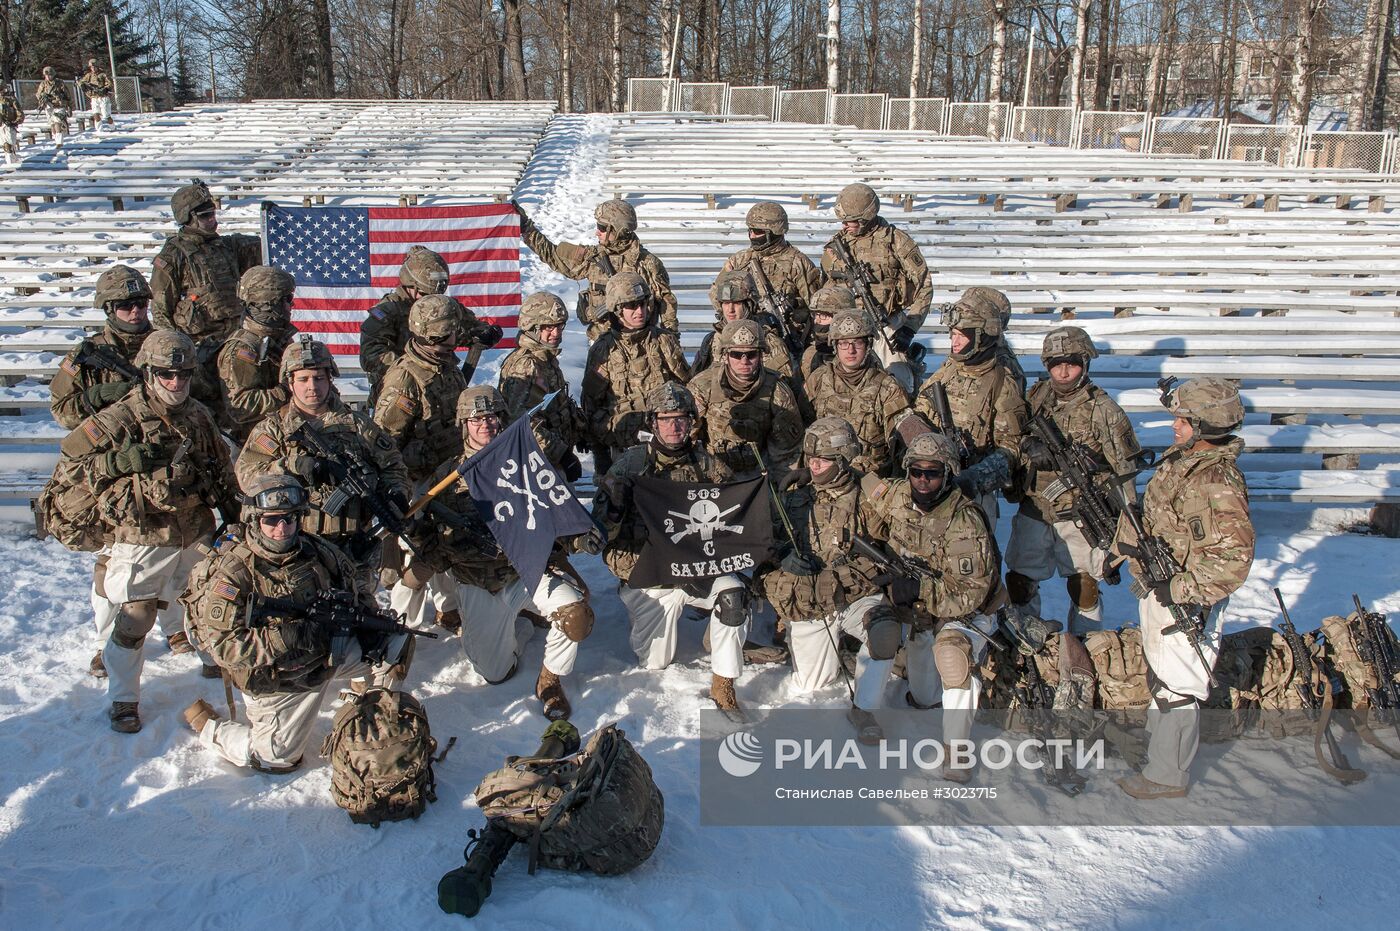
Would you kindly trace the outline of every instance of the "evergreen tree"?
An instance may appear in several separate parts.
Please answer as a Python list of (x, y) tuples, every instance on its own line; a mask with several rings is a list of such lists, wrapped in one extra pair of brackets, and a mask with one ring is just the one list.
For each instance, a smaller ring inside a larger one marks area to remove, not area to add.
[(106, 70), (108, 61), (104, 15), (111, 17), (113, 51), (119, 74), (143, 73), (149, 66), (148, 58), (153, 47), (133, 30), (132, 15), (124, 3), (113, 0), (30, 0), (27, 35), (18, 51), (16, 73), (21, 78), (37, 78), (43, 66), (53, 66), (57, 77), (67, 79), (83, 73), (88, 58), (97, 58), (101, 69)]

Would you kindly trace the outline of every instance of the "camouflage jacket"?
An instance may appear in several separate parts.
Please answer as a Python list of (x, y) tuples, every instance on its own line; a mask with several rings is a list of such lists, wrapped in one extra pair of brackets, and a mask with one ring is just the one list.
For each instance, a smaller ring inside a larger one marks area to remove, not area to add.
[[(751, 247), (743, 249), (728, 258), (721, 272), (747, 269), (754, 263), (760, 264), (774, 292), (788, 297), (792, 313), (791, 318), (782, 322), (794, 333), (807, 334), (810, 322), (809, 306), (813, 296), (822, 284), (822, 273), (808, 257), (783, 237), (763, 247)], [(754, 290), (756, 296), (759, 289), (755, 281)]]
[[(1172, 600), (1184, 604), (1213, 605), (1237, 590), (1247, 578), (1254, 558), (1255, 534), (1250, 517), (1246, 483), (1236, 463), (1244, 441), (1234, 437), (1220, 446), (1201, 442), (1192, 447), (1173, 446), (1163, 455), (1144, 493), (1142, 509), (1144, 530), (1165, 540), (1181, 570), (1170, 582)], [(1132, 540), (1125, 519), (1119, 533)]]
[[(415, 299), (410, 296), (402, 285), (385, 295), (368, 313), (361, 326), (359, 359), (361, 366), (373, 389), (377, 390), (390, 366), (402, 355), (409, 339), (408, 316)], [(457, 341), (458, 346), (467, 345), (479, 338), (487, 324), (479, 320), (473, 312), (458, 301), (460, 335)]]
[[(354, 591), (354, 567), (336, 547), (314, 536), (302, 534), (297, 549), (286, 555), (261, 553), (242, 539), (223, 544), (217, 552), (211, 551), (191, 573), (189, 585), (181, 601), (186, 608), (196, 645), (211, 657), (240, 691), (256, 696), (305, 692), (317, 689), (330, 677), (330, 632), (277, 611), (250, 621), (250, 602), (256, 596), (306, 604), (325, 591)], [(374, 605), (366, 596), (360, 596), (367, 607)]]
[[(1057, 395), (1048, 379), (1042, 379), (1032, 387), (1028, 401), (1029, 415), (1044, 414), (1052, 420), (1069, 443), (1082, 444), (1107, 463), (1113, 474), (1124, 475), (1136, 470), (1136, 458), (1141, 450), (1129, 419), (1118, 404), (1093, 382), (1088, 380), (1068, 396)], [(1052, 471), (1033, 471), (1027, 462), (1023, 487), (1025, 497), (1020, 506), (1021, 512), (1038, 519), (1052, 521), (1068, 514), (1075, 503), (1076, 494), (1068, 490), (1052, 501), (1044, 497), (1044, 490), (1059, 477)], [(1127, 489), (1130, 496), (1135, 495), (1134, 486), (1128, 482)]]
[[(312, 419), (291, 402), (266, 417), (252, 429), (236, 463), (236, 474), (241, 485), (246, 486), (258, 476), (280, 472), (299, 474), (299, 458), (318, 459), (297, 433), (309, 420), (329, 446), (345, 458), (358, 457), (371, 467), (384, 494), (408, 497), (411, 489), (404, 461), (393, 441), (365, 414), (350, 409), (334, 394), (328, 411)], [(372, 517), (362, 500), (354, 499), (335, 517), (320, 509), (337, 488), (329, 472), (324, 481), (307, 488), (312, 508), (302, 521), (302, 530), (323, 536), (336, 537), (353, 533), (365, 528)]]
[[(605, 284), (612, 275), (625, 270), (639, 274), (648, 284), (659, 312), (661, 326), (672, 332), (678, 332), (677, 300), (670, 286), (668, 273), (662, 261), (643, 246), (633, 233), (607, 245), (583, 245), (566, 242), (556, 244), (549, 240), (528, 217), (521, 217), (521, 234), (523, 242), (553, 270), (575, 280), (587, 279), (588, 287), (580, 292), (576, 315), (580, 322), (588, 326), (588, 339), (593, 342), (608, 330), (608, 323), (598, 320), (604, 306)], [(611, 274), (602, 269), (603, 258), (612, 266)]]
[(283, 352), (296, 331), (290, 327), (281, 334), (266, 337), (244, 325), (228, 338), (220, 350), (217, 365), (224, 404), (223, 410), (235, 439), (243, 441), (256, 423), (285, 404), (289, 397), (287, 389), (279, 380), (280, 360)]
[(569, 386), (558, 361), (558, 350), (546, 346), (530, 333), (519, 335), (517, 348), (508, 355), (501, 366), (498, 387), (507, 404), (507, 419), (512, 422), (538, 403), (549, 393), (557, 391), (560, 395), (534, 419), (532, 430), (546, 458), (556, 465), (581, 441), (585, 441), (587, 423), (582, 410), (570, 395)]
[(600, 482), (594, 498), (593, 515), (608, 535), (603, 559), (611, 571), (625, 584), (637, 562), (648, 532), (633, 502), (633, 483), (637, 477), (651, 477), (684, 482), (728, 482), (734, 477), (729, 469), (697, 443), (692, 442), (683, 452), (669, 453), (649, 444), (634, 445), (618, 458)]
[(725, 366), (715, 366), (695, 377), (688, 386), (695, 398), (698, 412), (696, 439), (738, 476), (744, 478), (756, 476), (762, 468), (749, 443), (757, 443), (770, 474), (783, 475), (793, 467), (799, 457), (803, 431), (803, 422), (796, 397), (786, 382), (769, 370), (761, 368), (759, 377), (745, 390), (733, 385)]
[[(51, 411), (56, 421), (69, 430), (75, 429), (83, 419), (98, 412), (86, 396), (86, 390), (94, 385), (129, 381), (127, 376), (93, 363), (78, 364), (77, 358), (82, 349), (81, 345), (67, 354), (60, 363), (58, 371), (50, 383), (51, 397)], [(139, 334), (125, 334), (105, 326), (101, 332), (84, 340), (131, 365), (135, 355), (150, 330)]]
[[(836, 235), (845, 239), (855, 260), (868, 266), (874, 279), (873, 296), (884, 309), (885, 321), (897, 327), (900, 323), (896, 315), (904, 312), (904, 323), (916, 331), (920, 329), (930, 309), (932, 298), (932, 287), (927, 265), (916, 243), (908, 234), (877, 217), (861, 235), (848, 238), (843, 232)], [(847, 271), (829, 242), (822, 254), (822, 270), (827, 280), (844, 280)]]
[(937, 581), (921, 580), (920, 604), (909, 614), (898, 608), (902, 621), (920, 626), (955, 619), (966, 619), (979, 612), (999, 589), (1000, 566), (994, 541), (981, 508), (955, 487), (927, 514), (913, 505), (908, 479), (873, 480), (867, 476), (863, 505), (866, 524), (874, 538), (885, 541), (898, 555), (919, 559), (943, 574)]
[(240, 324), (244, 308), (237, 297), (237, 287), (242, 274), (262, 262), (262, 245), (259, 237), (240, 234), (219, 235), (206, 233), (187, 224), (168, 238), (154, 261), (150, 284), (153, 296), (151, 311), (153, 326), (158, 329), (175, 329), (185, 333), (197, 344), (207, 339), (221, 344)]
[[(192, 398), (173, 411), (151, 398), (143, 386), (83, 421), (61, 444), (61, 456), (79, 462), (93, 491), (104, 522), (113, 527), (115, 541), (148, 546), (190, 546), (215, 528), (211, 508), (231, 499), (237, 485), (227, 449), (208, 410)], [(148, 473), (120, 476), (113, 471), (113, 454), (133, 444), (152, 444), (166, 462)]]
[[(763, 361), (765, 369), (773, 372), (795, 389), (802, 385), (796, 362), (781, 335), (770, 325), (763, 325), (764, 336)], [(723, 322), (716, 322), (715, 329), (705, 335), (688, 370), (692, 378), (711, 368), (715, 363), (714, 346)]]
[(856, 373), (847, 373), (833, 362), (816, 370), (805, 386), (815, 417), (836, 416), (849, 421), (860, 439), (863, 451), (851, 465), (854, 469), (868, 475), (883, 474), (891, 465), (890, 437), (896, 416), (908, 408), (908, 399), (900, 385), (876, 363), (873, 355), (868, 355), (864, 367)]
[(90, 71), (85, 73), (79, 78), (78, 83), (86, 96), (90, 98), (107, 97), (112, 96), (113, 90), (113, 83), (111, 78), (107, 73), (99, 71), (94, 73)]
[[(873, 563), (851, 553), (851, 542), (857, 535), (867, 535), (862, 507), (861, 475), (846, 469), (842, 474), (826, 485), (819, 485), (809, 481), (790, 490), (784, 495), (784, 505), (803, 552), (813, 557), (821, 568), (815, 576), (797, 576), (782, 570), (776, 561), (760, 566), (757, 574), (763, 592), (780, 618), (789, 622), (820, 618), (878, 590), (871, 582), (879, 573)], [(784, 539), (785, 530), (775, 527), (774, 539)]]
[(684, 354), (675, 335), (654, 325), (635, 331), (609, 330), (590, 347), (585, 367), (581, 391), (581, 403), (594, 449), (625, 450), (637, 441), (637, 432), (646, 424), (645, 394), (668, 380), (684, 385), (688, 380), (688, 368)]
[(36, 89), (36, 102), (40, 107), (52, 109), (68, 109), (71, 105), (71, 101), (58, 80), (42, 79)]
[(1015, 376), (1001, 365), (995, 355), (975, 365), (968, 365), (949, 357), (920, 387), (914, 409), (931, 424), (938, 426), (938, 420), (927, 392), (932, 382), (941, 382), (945, 387), (955, 427), (968, 432), (974, 455), (971, 465), (998, 449), (1006, 453), (1013, 471), (1019, 466), (1021, 445), (1026, 432), (1026, 406)]
[(374, 413), (374, 421), (394, 442), (401, 454), (411, 480), (416, 483), (432, 474), (443, 462), (461, 455), (461, 432), (456, 420), (457, 397), (468, 386), (454, 359), (440, 362), (425, 358), (411, 342), (385, 375)]

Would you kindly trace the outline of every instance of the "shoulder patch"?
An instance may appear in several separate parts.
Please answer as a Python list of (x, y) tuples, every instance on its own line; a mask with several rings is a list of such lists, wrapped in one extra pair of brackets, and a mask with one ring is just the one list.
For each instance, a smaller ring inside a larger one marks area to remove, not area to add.
[(77, 376), (79, 372), (78, 366), (73, 361), (71, 357), (65, 357), (60, 364), (61, 370), (72, 376)]
[(395, 399), (395, 406), (405, 413), (411, 415), (416, 413), (417, 407), (413, 400), (405, 395), (401, 394)]
[(93, 445), (99, 444), (104, 438), (103, 430), (93, 421), (89, 419), (84, 421), (82, 428), (85, 435)]
[(386, 319), (385, 313), (377, 306), (370, 309), (371, 316), (382, 321)]
[(252, 349), (240, 345), (236, 350), (236, 357), (243, 361), (255, 364), (259, 361), (257, 355)]
[(267, 455), (272, 455), (276, 453), (277, 448), (277, 444), (268, 433), (263, 432), (256, 435), (250, 442), (257, 449)]
[(166, 260), (162, 257), (158, 255), (158, 256), (154, 258), (153, 263), (156, 268), (165, 268), (168, 264)]
[(220, 579), (214, 582), (211, 588), (214, 595), (229, 601), (235, 601), (239, 598), (240, 591), (237, 587), (227, 580)]

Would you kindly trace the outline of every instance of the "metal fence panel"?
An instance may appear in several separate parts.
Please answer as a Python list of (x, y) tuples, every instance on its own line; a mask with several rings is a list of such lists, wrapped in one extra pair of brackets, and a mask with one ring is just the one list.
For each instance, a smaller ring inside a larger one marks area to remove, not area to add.
[(1148, 114), (1144, 111), (1096, 111), (1086, 110), (1080, 112), (1076, 148), (1117, 149), (1140, 152), (1145, 150), (1144, 142), (1148, 127)]
[(1013, 111), (1009, 138), (1017, 141), (1039, 142), (1054, 146), (1071, 146), (1074, 142), (1074, 109), (1067, 107), (1017, 107)]
[(948, 105), (949, 114), (947, 131), (950, 135), (983, 137), (995, 141), (1001, 141), (1006, 139), (1012, 104), (1003, 102), (996, 103), (984, 102), (955, 102)]
[(1351, 169), (1364, 172), (1378, 173), (1383, 171), (1387, 133), (1375, 131), (1315, 131), (1307, 134), (1303, 147), (1301, 165), (1308, 167), (1321, 167)]
[(818, 124), (825, 124), (829, 121), (830, 109), (830, 93), (824, 90), (782, 91), (779, 96), (778, 112), (780, 121), (787, 122)]
[(727, 83), (680, 83), (679, 88), (679, 102), (675, 109), (688, 112), (696, 112), (721, 116), (725, 111), (726, 99), (728, 87)]
[(832, 99), (832, 123), (867, 130), (879, 130), (884, 128), (884, 124), (887, 95), (881, 94), (835, 94)]
[(730, 87), (727, 113), (735, 115), (744, 115), (765, 117), (769, 119), (775, 119), (777, 114), (778, 88), (773, 86)]
[(114, 112), (125, 113), (138, 113), (142, 111), (142, 99), (140, 78), (132, 76), (118, 76), (115, 82), (115, 92), (113, 106)]
[(1280, 167), (1289, 168), (1296, 166), (1303, 132), (1302, 126), (1228, 124), (1221, 157), (1231, 160), (1266, 163)]
[(1202, 159), (1218, 159), (1223, 129), (1222, 119), (1217, 118), (1197, 118), (1155, 117), (1152, 122), (1149, 152), (1155, 155), (1166, 155)]
[(627, 112), (651, 112), (672, 110), (677, 97), (676, 90), (677, 80), (663, 78), (629, 78), (628, 83), (628, 91)]
[[(38, 110), (37, 91), (40, 81), (36, 80), (17, 80), (14, 83), (15, 92), (21, 108), (25, 110)], [(70, 109), (75, 110), (80, 109), (78, 89), (75, 81), (62, 81), (62, 85), (66, 90)]]
[(945, 132), (945, 122), (947, 114), (947, 98), (889, 98), (887, 109), (886, 128), (893, 130), (919, 130), (941, 134)]

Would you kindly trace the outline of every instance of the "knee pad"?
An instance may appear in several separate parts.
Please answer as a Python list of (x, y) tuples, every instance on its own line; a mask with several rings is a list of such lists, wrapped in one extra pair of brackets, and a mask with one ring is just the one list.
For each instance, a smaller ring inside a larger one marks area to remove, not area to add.
[(866, 615), (865, 626), (867, 651), (872, 660), (890, 660), (894, 658), (901, 644), (901, 626), (894, 616), (893, 610), (886, 606), (882, 605), (873, 609)]
[(577, 643), (587, 638), (593, 628), (595, 616), (590, 604), (584, 599), (561, 607), (551, 614), (550, 621), (571, 641)]
[(1039, 583), (1011, 569), (1006, 575), (1005, 581), (1008, 597), (1013, 604), (1022, 605), (1030, 603), (1038, 592)]
[(156, 622), (159, 608), (156, 598), (124, 603), (118, 611), (111, 639), (119, 646), (131, 650), (139, 649), (145, 638)]
[(101, 598), (106, 598), (105, 586), (105, 582), (109, 561), (109, 556), (103, 554), (98, 556), (94, 567), (93, 582), (93, 589), (95, 594)]
[(714, 615), (723, 625), (731, 627), (740, 627), (749, 621), (749, 598), (747, 590), (740, 588), (730, 588), (716, 595), (714, 601)]
[(973, 660), (971, 643), (966, 634), (945, 628), (936, 635), (933, 652), (935, 665), (945, 688), (964, 689), (969, 687), (972, 675)]
[(1066, 579), (1066, 585), (1069, 596), (1074, 605), (1081, 610), (1091, 610), (1100, 604), (1100, 593), (1097, 581), (1091, 576), (1085, 573), (1077, 573)]
[(415, 560), (402, 572), (400, 579), (407, 589), (417, 591), (423, 589), (435, 573), (433, 569), (425, 563)]

